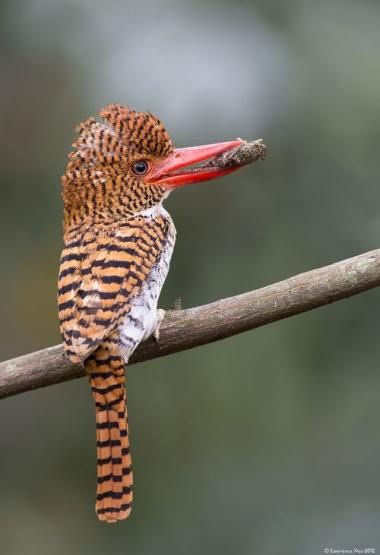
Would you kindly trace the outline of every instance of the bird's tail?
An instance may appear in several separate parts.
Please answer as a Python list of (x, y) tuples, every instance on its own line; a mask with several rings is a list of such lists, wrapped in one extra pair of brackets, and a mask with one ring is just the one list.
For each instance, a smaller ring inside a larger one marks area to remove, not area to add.
[(131, 511), (133, 480), (129, 444), (125, 384), (125, 372), (123, 362), (120, 357), (111, 355), (106, 348), (100, 347), (85, 361), (85, 368), (90, 380), (96, 413), (97, 465), (97, 483), (96, 512), (99, 519), (110, 523), (127, 518)]

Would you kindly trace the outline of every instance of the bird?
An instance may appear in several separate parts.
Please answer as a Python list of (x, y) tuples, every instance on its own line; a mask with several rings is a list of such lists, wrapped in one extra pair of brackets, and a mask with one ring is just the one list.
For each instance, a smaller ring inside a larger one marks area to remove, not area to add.
[(65, 353), (72, 363), (82, 365), (89, 380), (95, 406), (97, 458), (97, 486), (95, 510), (99, 520), (111, 523), (127, 518), (131, 512), (133, 493), (133, 479), (126, 400), (125, 370), (132, 354), (141, 342), (153, 335), (159, 342), (159, 329), (165, 312), (157, 307), (160, 293), (168, 272), (176, 237), (176, 227), (162, 203), (175, 188), (223, 176), (240, 167), (209, 167), (206, 162), (241, 145), (242, 139), (186, 148), (176, 148), (161, 121), (149, 112), (139, 112), (119, 104), (109, 104), (99, 111), (100, 118), (89, 117), (77, 127), (77, 137), (69, 154), (65, 173), (61, 179), (64, 210), (63, 229), (63, 248), (60, 261), (58, 285), (58, 304), (60, 327)]

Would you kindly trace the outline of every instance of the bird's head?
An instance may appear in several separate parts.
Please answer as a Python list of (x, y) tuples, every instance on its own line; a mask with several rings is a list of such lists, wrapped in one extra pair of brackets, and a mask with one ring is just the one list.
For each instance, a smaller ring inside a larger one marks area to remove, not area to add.
[(241, 144), (240, 140), (186, 148), (175, 148), (161, 121), (148, 112), (137, 112), (117, 104), (111, 104), (102, 109), (99, 114), (104, 121), (99, 123), (93, 118), (89, 118), (78, 126), (78, 138), (73, 144), (74, 150), (70, 153), (65, 175), (62, 178), (63, 195), (65, 210), (65, 229), (85, 224), (114, 222), (157, 205), (175, 188), (188, 184), (215, 178), (229, 173), (237, 168), (202, 167), (202, 163)]

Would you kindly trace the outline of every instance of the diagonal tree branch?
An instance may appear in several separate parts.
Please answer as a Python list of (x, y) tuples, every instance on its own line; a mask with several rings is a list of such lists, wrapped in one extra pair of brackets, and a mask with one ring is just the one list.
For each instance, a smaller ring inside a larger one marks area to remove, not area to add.
[[(260, 289), (191, 309), (168, 312), (160, 330), (160, 341), (158, 346), (153, 340), (149, 340), (140, 345), (130, 363), (135, 363), (181, 351), (222, 339), (303, 312), (343, 299), (380, 285), (380, 248), (337, 263), (298, 275)], [(83, 376), (84, 372), (81, 367), (72, 365), (64, 354), (62, 346), (58, 345), (0, 363), (0, 399), (23, 392)]]

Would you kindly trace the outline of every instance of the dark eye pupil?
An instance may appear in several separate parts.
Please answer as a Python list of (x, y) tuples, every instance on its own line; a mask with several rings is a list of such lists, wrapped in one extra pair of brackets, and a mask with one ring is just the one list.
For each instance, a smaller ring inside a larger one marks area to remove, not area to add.
[(135, 162), (132, 167), (133, 172), (138, 175), (142, 175), (146, 173), (148, 169), (148, 165), (147, 162), (143, 161), (137, 161), (139, 162)]

